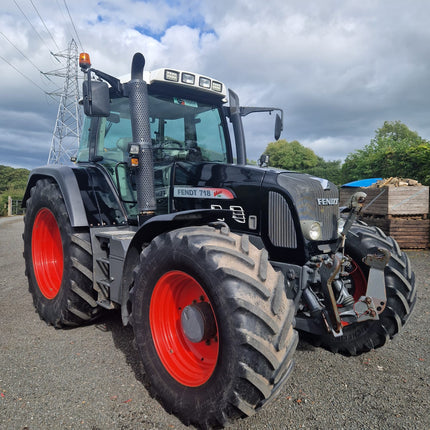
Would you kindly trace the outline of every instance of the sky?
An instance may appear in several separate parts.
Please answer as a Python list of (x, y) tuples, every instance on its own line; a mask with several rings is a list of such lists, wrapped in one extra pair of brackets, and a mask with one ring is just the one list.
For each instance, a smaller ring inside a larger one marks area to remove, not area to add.
[[(296, 140), (327, 160), (344, 160), (347, 155), (367, 145), (385, 121), (401, 121), (425, 139), (430, 139), (430, 54), (430, 2), (418, 0), (196, 0), (1, 0), (0, 12), (0, 164), (30, 169), (47, 163), (58, 109), (58, 98), (45, 94), (63, 88), (64, 79), (41, 74), (64, 68), (52, 54), (66, 51), (71, 39), (75, 39), (79, 50), (90, 54), (93, 67), (115, 76), (128, 74), (134, 52), (144, 53), (148, 70), (164, 67), (193, 71), (219, 80), (238, 93), (242, 106), (275, 106), (284, 109), (284, 131), (281, 137), (289, 141)], [(273, 139), (274, 117), (267, 114), (254, 114), (245, 118), (248, 158), (256, 161)]]

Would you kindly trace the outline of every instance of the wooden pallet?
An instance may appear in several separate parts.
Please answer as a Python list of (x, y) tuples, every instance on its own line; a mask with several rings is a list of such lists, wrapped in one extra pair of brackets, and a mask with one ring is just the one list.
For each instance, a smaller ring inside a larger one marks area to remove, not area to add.
[(367, 196), (362, 212), (363, 215), (395, 215), (399, 216), (408, 215), (420, 215), (429, 213), (429, 186), (405, 186), (401, 187), (387, 186), (379, 188), (352, 188), (346, 187), (340, 189), (340, 206), (346, 206), (351, 197), (355, 192), (360, 191), (365, 192)]
[(411, 217), (389, 216), (385, 217), (381, 216), (364, 215), (360, 218), (369, 225), (379, 227), (386, 234), (393, 237), (399, 244), (400, 248), (417, 249), (424, 249), (430, 246), (430, 221), (427, 217), (427, 215)]

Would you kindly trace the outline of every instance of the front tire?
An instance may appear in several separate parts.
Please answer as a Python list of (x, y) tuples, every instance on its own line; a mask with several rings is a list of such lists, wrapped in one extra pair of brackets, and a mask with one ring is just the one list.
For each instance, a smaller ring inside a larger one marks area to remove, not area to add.
[(101, 308), (97, 305), (92, 280), (92, 255), (89, 231), (72, 229), (61, 192), (57, 184), (48, 179), (40, 179), (32, 189), (26, 205), (26, 214), (24, 220), (24, 255), (30, 292), (36, 309), (42, 319), (57, 328), (81, 325), (90, 321), (100, 314)]
[(391, 252), (391, 257), (384, 270), (387, 301), (385, 309), (379, 316), (379, 320), (371, 320), (349, 325), (343, 328), (343, 335), (336, 338), (329, 334), (320, 336), (312, 335), (312, 339), (315, 344), (320, 344), (329, 350), (347, 355), (357, 355), (382, 346), (396, 335), (406, 323), (411, 314), (416, 301), (415, 275), (412, 271), (408, 256), (402, 252), (394, 239), (385, 235), (379, 228), (368, 226), (362, 222), (357, 222), (352, 227), (348, 234), (346, 242), (346, 252), (353, 260), (357, 266), (353, 280), (354, 288), (351, 292), (356, 300), (365, 293), (367, 286), (366, 282), (370, 268), (362, 261), (372, 248), (384, 248)]
[[(144, 366), (146, 384), (151, 395), (158, 399), (167, 411), (176, 415), (187, 425), (191, 424), (203, 428), (218, 428), (233, 419), (251, 415), (276, 395), (290, 373), (293, 365), (292, 356), (297, 344), (297, 334), (292, 327), (294, 305), (286, 298), (283, 276), (273, 270), (267, 259), (267, 252), (258, 250), (249, 243), (247, 236), (231, 234), (226, 226), (219, 230), (211, 227), (189, 227), (160, 235), (143, 251), (132, 291), (132, 320), (136, 341)], [(196, 339), (190, 340), (192, 330), (180, 321), (187, 309), (202, 308), (203, 320), (210, 322), (202, 325)]]

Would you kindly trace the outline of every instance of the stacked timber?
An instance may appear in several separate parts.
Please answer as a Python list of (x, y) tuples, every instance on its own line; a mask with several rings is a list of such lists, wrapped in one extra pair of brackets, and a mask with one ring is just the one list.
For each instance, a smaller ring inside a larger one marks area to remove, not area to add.
[(429, 187), (410, 179), (391, 178), (381, 180), (369, 187), (341, 187), (340, 192), (340, 206), (346, 206), (350, 198), (357, 191), (364, 191), (368, 195), (361, 214), (361, 219), (368, 224), (379, 227), (385, 233), (395, 238), (402, 248), (427, 248), (430, 242), (429, 237), (430, 230), (429, 209)]

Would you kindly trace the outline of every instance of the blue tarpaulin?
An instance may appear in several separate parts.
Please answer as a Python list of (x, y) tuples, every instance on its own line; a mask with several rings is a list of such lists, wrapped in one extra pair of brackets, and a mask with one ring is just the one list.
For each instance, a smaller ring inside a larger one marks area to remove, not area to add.
[(363, 179), (347, 183), (342, 185), (342, 187), (368, 187), (380, 180), (382, 180), (382, 178), (369, 178), (367, 179)]

